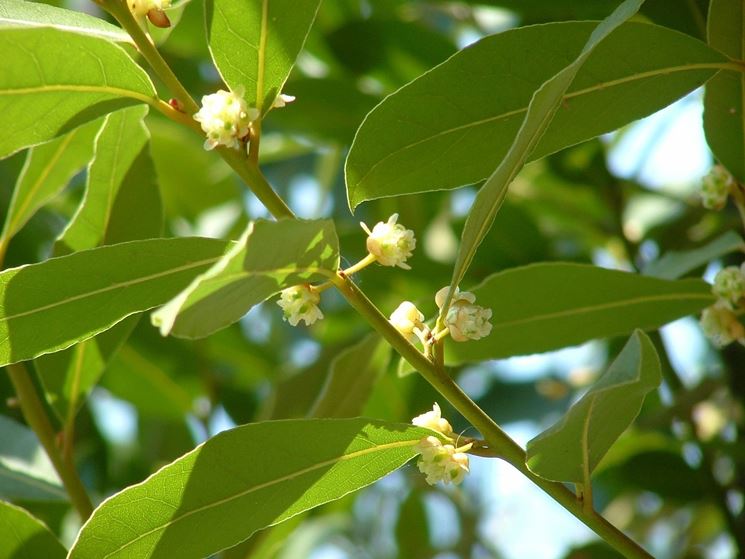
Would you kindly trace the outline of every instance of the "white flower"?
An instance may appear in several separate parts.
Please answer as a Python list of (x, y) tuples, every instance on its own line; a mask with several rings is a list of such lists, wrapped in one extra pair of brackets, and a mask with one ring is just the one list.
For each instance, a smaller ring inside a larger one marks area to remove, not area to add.
[(171, 0), (127, 0), (128, 6), (133, 15), (139, 17), (147, 15), (152, 10), (163, 10), (171, 6)]
[(723, 299), (732, 306), (737, 306), (738, 302), (745, 296), (745, 275), (742, 268), (734, 266), (729, 266), (719, 271), (715, 277), (712, 290), (714, 294)]
[(739, 321), (737, 317), (728, 307), (726, 302), (720, 300), (716, 304), (709, 307), (704, 310), (701, 317), (700, 324), (705, 335), (718, 347), (723, 347), (736, 340), (745, 343), (745, 328)]
[(315, 321), (323, 318), (323, 314), (318, 306), (320, 299), (320, 294), (307, 285), (298, 285), (283, 290), (277, 304), (283, 309), (284, 313), (283, 319), (288, 321), (292, 326), (296, 326), (301, 320), (305, 321), (306, 325), (312, 325)]
[(295, 96), (280, 93), (275, 99), (272, 106), (274, 108), (282, 108), (296, 99)]
[(428, 436), (417, 444), (416, 449), (420, 454), (417, 466), (420, 472), (426, 475), (426, 482), (433, 485), (439, 481), (446, 483), (460, 484), (466, 475), (469, 471), (469, 459), (466, 453), (473, 445), (469, 444), (457, 449), (451, 444), (444, 444), (434, 436)]
[(703, 178), (701, 190), (700, 194), (703, 206), (708, 209), (721, 210), (725, 205), (729, 194), (734, 183), (734, 179), (730, 173), (721, 165), (715, 165), (707, 175)]
[[(449, 330), (450, 335), (454, 341), (461, 342), (480, 339), (489, 335), (493, 326), (489, 322), (492, 316), (492, 310), (475, 304), (475, 296), (469, 292), (461, 292), (456, 288), (444, 322)], [(449, 287), (445, 286), (435, 294), (435, 300), (439, 308), (443, 308)]]
[(213, 94), (207, 95), (202, 98), (202, 107), (194, 116), (207, 136), (204, 146), (208, 151), (219, 145), (234, 148), (240, 148), (240, 141), (248, 135), (251, 122), (257, 120), (259, 116), (258, 109), (248, 107), (243, 97), (244, 89), (240, 87), (233, 92), (221, 90)]
[(367, 249), (382, 266), (397, 266), (407, 270), (411, 267), (404, 263), (411, 255), (416, 246), (416, 241), (413, 231), (406, 229), (402, 224), (397, 224), (398, 214), (394, 214), (385, 222), (378, 222), (371, 231), (365, 223), (361, 223), (362, 228), (367, 232), (368, 236), (366, 243)]
[(408, 301), (403, 301), (391, 315), (389, 320), (392, 325), (412, 343), (416, 343), (420, 338), (417, 334), (423, 335), (427, 328), (424, 324), (424, 316), (417, 308), (414, 304)]
[(421, 427), (425, 427), (438, 432), (451, 439), (453, 435), (453, 430), (449, 422), (441, 416), (441, 410), (438, 404), (434, 402), (433, 410), (420, 415), (412, 419), (412, 424)]

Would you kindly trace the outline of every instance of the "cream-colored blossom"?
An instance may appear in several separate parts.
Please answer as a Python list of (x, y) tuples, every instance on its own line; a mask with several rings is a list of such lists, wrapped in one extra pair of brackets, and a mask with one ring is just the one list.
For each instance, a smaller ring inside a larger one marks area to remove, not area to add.
[(719, 271), (715, 277), (712, 289), (713, 293), (725, 301), (733, 307), (736, 307), (741, 299), (745, 296), (745, 275), (741, 267), (733, 266), (728, 266)]
[(398, 214), (394, 214), (385, 222), (378, 222), (371, 231), (364, 222), (360, 224), (368, 235), (366, 243), (368, 252), (383, 266), (397, 266), (407, 270), (411, 267), (404, 263), (411, 256), (416, 246), (416, 241), (413, 231), (406, 228), (402, 225), (397, 223)]
[(282, 108), (296, 99), (295, 96), (280, 93), (275, 99), (272, 106), (274, 108)]
[(315, 321), (323, 318), (323, 314), (318, 306), (320, 299), (320, 294), (311, 287), (307, 285), (298, 285), (283, 290), (277, 303), (283, 310), (284, 314), (283, 319), (287, 321), (293, 326), (297, 326), (300, 321), (305, 321), (306, 325), (312, 325)]
[(708, 209), (721, 210), (725, 205), (729, 194), (734, 184), (734, 179), (730, 173), (721, 165), (715, 165), (703, 179), (700, 194), (703, 206)]
[(257, 109), (249, 107), (243, 97), (244, 89), (241, 87), (232, 92), (221, 90), (213, 94), (207, 95), (202, 98), (202, 108), (194, 115), (194, 119), (199, 122), (207, 137), (204, 144), (205, 149), (210, 150), (220, 145), (233, 148), (240, 148), (242, 139), (248, 136), (251, 123), (259, 118), (259, 113)]
[(737, 317), (728, 306), (726, 302), (720, 300), (716, 304), (709, 307), (704, 310), (700, 320), (700, 324), (705, 335), (718, 347), (723, 347), (735, 341), (745, 342), (745, 328), (740, 322)]
[(446, 484), (458, 484), (462, 482), (465, 476), (469, 471), (469, 459), (466, 453), (473, 445), (469, 444), (457, 449), (451, 444), (444, 444), (434, 436), (428, 436), (420, 441), (415, 448), (420, 455), (417, 465), (420, 472), (425, 474), (427, 483), (433, 485), (440, 481)]
[(453, 438), (453, 430), (449, 422), (441, 416), (441, 410), (438, 404), (434, 402), (433, 409), (412, 419), (412, 424), (421, 427), (425, 427), (436, 431), (449, 438)]
[(141, 17), (147, 15), (152, 10), (163, 10), (171, 6), (171, 0), (127, 0), (127, 5), (134, 16)]
[[(489, 335), (492, 328), (490, 321), (492, 314), (492, 310), (475, 304), (475, 296), (469, 292), (462, 292), (456, 289), (445, 318), (445, 323), (448, 328), (451, 338), (455, 341), (461, 342), (469, 340), (477, 340)], [(449, 287), (444, 287), (435, 294), (435, 301), (440, 309), (444, 305)]]
[(414, 304), (408, 301), (403, 301), (391, 315), (389, 320), (392, 325), (412, 343), (416, 343), (419, 338), (418, 333), (421, 335), (425, 332), (427, 328), (424, 324), (424, 316), (417, 308)]

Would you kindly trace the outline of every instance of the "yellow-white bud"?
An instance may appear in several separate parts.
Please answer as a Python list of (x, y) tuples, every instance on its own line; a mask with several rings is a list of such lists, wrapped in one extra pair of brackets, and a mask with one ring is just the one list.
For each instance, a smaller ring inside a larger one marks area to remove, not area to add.
[(438, 432), (449, 438), (453, 438), (453, 431), (449, 422), (441, 416), (441, 410), (438, 404), (434, 403), (432, 411), (427, 412), (412, 419), (412, 424), (421, 427), (425, 427)]
[(147, 15), (152, 10), (163, 10), (171, 6), (171, 0), (127, 0), (127, 5), (134, 16), (141, 17)]
[(232, 92), (221, 90), (213, 94), (207, 95), (202, 98), (202, 108), (194, 115), (194, 119), (199, 122), (207, 137), (204, 144), (205, 149), (210, 150), (220, 145), (233, 148), (239, 148), (242, 139), (248, 136), (251, 123), (259, 118), (259, 109), (248, 107), (243, 97), (244, 89), (240, 87)]
[(724, 300), (733, 307), (738, 305), (739, 301), (745, 296), (745, 275), (742, 268), (735, 266), (728, 266), (719, 271), (715, 277), (712, 289), (713, 293)]
[(272, 106), (274, 108), (282, 108), (296, 99), (295, 96), (285, 94), (281, 93), (275, 99)]
[(417, 332), (424, 332), (426, 328), (424, 324), (424, 316), (417, 308), (414, 304), (408, 301), (403, 301), (391, 315), (389, 320), (392, 325), (412, 343), (416, 343), (418, 339)]
[(704, 310), (701, 317), (700, 324), (705, 335), (718, 347), (723, 347), (736, 340), (741, 342), (745, 341), (745, 328), (739, 321), (736, 315), (729, 309), (727, 303), (719, 300), (716, 304), (709, 307)]

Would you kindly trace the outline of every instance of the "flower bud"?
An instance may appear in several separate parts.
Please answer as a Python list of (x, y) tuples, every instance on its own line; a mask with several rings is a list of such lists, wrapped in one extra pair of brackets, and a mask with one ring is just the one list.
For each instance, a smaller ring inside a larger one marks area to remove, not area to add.
[(207, 137), (204, 144), (205, 149), (210, 150), (219, 145), (239, 149), (241, 140), (248, 136), (251, 123), (259, 118), (259, 111), (255, 108), (249, 108), (243, 98), (244, 89), (240, 87), (232, 92), (221, 90), (213, 94), (207, 95), (202, 98), (202, 108), (194, 115), (194, 119), (199, 122)]
[(713, 293), (725, 301), (733, 307), (737, 306), (739, 301), (745, 296), (745, 275), (740, 267), (730, 266), (719, 271), (715, 277), (712, 289)]
[(725, 205), (729, 194), (734, 183), (734, 179), (730, 173), (721, 165), (715, 165), (703, 179), (700, 194), (703, 206), (708, 209), (721, 210)]
[(311, 325), (317, 320), (323, 318), (323, 314), (319, 308), (320, 296), (310, 285), (298, 285), (283, 290), (277, 303), (283, 310), (284, 314), (283, 319), (287, 321), (293, 326), (297, 326), (301, 320), (305, 321), (306, 325)]
[[(480, 339), (489, 335), (493, 326), (489, 322), (492, 316), (492, 310), (475, 304), (475, 295), (469, 292), (461, 292), (457, 287), (445, 318), (445, 323), (449, 330), (451, 338), (455, 341), (460, 342)], [(444, 305), (449, 288), (446, 286), (437, 292), (434, 299), (440, 309)]]
[(745, 342), (745, 328), (739, 321), (737, 317), (727, 306), (726, 302), (720, 301), (715, 304), (705, 309), (702, 314), (700, 324), (706, 337), (710, 339), (715, 346), (719, 347), (723, 347), (736, 340), (742, 343)]
[(414, 304), (408, 301), (403, 301), (391, 315), (389, 320), (392, 325), (412, 343), (416, 343), (418, 339), (416, 331), (423, 332), (426, 328), (423, 322), (425, 317), (417, 308)]
[(361, 225), (368, 235), (366, 243), (368, 252), (375, 257), (380, 264), (386, 266), (397, 266), (407, 270), (411, 268), (404, 262), (411, 256), (416, 245), (416, 241), (413, 231), (406, 229), (402, 224), (397, 224), (398, 214), (393, 214), (386, 223), (378, 222), (371, 231), (363, 222)]
[(412, 419), (412, 424), (421, 427), (425, 427), (436, 431), (449, 438), (453, 438), (453, 431), (451, 426), (448, 421), (441, 416), (441, 410), (438, 404), (434, 402), (433, 410), (420, 415)]
[(282, 108), (296, 99), (295, 96), (285, 94), (281, 93), (275, 99), (272, 105), (273, 108)]
[(171, 6), (171, 0), (127, 0), (127, 5), (134, 16), (139, 17), (145, 16), (152, 10), (161, 11)]

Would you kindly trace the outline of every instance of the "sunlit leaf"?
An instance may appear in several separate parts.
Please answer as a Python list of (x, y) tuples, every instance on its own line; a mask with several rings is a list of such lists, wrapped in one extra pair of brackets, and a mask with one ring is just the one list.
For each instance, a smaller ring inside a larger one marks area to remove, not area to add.
[(551, 480), (581, 483), (585, 479), (584, 474), (592, 472), (612, 445), (629, 426), (639, 413), (646, 394), (657, 387), (661, 381), (660, 361), (652, 343), (643, 332), (637, 330), (606, 372), (568, 412), (559, 422), (530, 441), (527, 448), (527, 465), (535, 473)]
[(244, 540), (257, 530), (283, 521), (299, 513), (364, 487), (401, 466), (415, 456), (414, 446), (431, 431), (402, 424), (392, 424), (359, 418), (273, 421), (246, 425), (221, 433), (139, 484), (125, 490), (104, 502), (84, 526), (69, 555), (69, 559), (136, 558), (202, 558)]
[(66, 558), (66, 550), (50, 530), (39, 520), (23, 509), (6, 502), (0, 501), (0, 548), (0, 559), (24, 559), (28, 558), (61, 559)]

